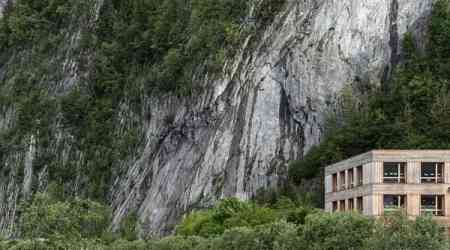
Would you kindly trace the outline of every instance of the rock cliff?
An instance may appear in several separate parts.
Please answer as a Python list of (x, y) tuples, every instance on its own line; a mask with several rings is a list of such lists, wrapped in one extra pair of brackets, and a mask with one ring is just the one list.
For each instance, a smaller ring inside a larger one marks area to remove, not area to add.
[[(131, 115), (125, 106), (120, 112), (120, 122), (126, 126), (136, 125), (142, 133), (142, 145), (119, 164), (121, 171), (114, 173), (109, 199), (113, 212), (113, 227), (117, 226), (124, 217), (132, 211), (137, 212), (143, 233), (159, 235), (170, 233), (183, 214), (193, 209), (212, 205), (218, 199), (229, 196), (250, 199), (258, 189), (276, 186), (286, 179), (288, 161), (300, 158), (313, 145), (318, 143), (322, 134), (325, 114), (334, 110), (341, 90), (348, 85), (359, 88), (369, 85), (380, 85), (388, 79), (393, 65), (401, 59), (401, 39), (408, 30), (423, 38), (426, 21), (432, 7), (432, 0), (289, 0), (268, 28), (246, 37), (234, 59), (227, 61), (220, 76), (213, 79), (206, 75), (198, 80), (204, 88), (200, 96), (180, 97), (169, 95), (144, 98), (142, 115)], [(5, 235), (11, 235), (15, 229), (18, 204), (34, 190), (45, 190), (48, 177), (46, 167), (36, 169), (34, 158), (38, 151), (51, 150), (59, 152), (58, 160), (62, 165), (70, 158), (83, 163), (83, 153), (74, 151), (72, 137), (55, 125), (52, 131), (56, 137), (47, 149), (35, 148), (35, 135), (30, 135), (22, 143), (25, 150), (0, 158), (0, 231)], [(77, 75), (78, 65), (71, 59), (71, 46), (57, 50), (63, 55), (59, 66), (64, 76), (50, 85), (55, 94), (70, 90), (73, 85), (80, 84), (82, 76)], [(15, 115), (14, 110), (1, 108), (0, 130), (6, 129)], [(72, 43), (78, 43), (76, 26), (68, 35)], [(14, 173), (20, 168), (24, 170), (22, 176)], [(9, 71), (4, 63), (2, 72)], [(74, 178), (81, 178), (79, 172)]]

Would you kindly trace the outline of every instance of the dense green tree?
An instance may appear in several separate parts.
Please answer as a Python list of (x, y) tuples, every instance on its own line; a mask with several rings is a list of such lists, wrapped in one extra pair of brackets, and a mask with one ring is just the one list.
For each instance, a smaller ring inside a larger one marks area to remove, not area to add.
[(68, 201), (59, 201), (51, 197), (47, 194), (37, 193), (31, 204), (24, 209), (21, 224), (21, 236), (27, 239), (44, 238), (68, 238), (72, 239), (91, 238), (101, 238), (109, 225), (110, 220), (108, 208), (98, 203), (88, 200), (75, 199)]

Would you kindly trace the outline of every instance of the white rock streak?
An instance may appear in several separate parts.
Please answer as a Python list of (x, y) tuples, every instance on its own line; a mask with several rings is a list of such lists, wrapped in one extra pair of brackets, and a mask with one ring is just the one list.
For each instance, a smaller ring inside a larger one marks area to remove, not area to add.
[[(138, 161), (129, 170), (126, 178), (118, 178), (113, 190), (114, 225), (118, 224), (128, 210), (137, 209), (147, 232), (166, 234), (185, 212), (200, 206), (208, 206), (221, 197), (234, 196), (248, 200), (259, 188), (275, 185), (285, 177), (287, 160), (298, 158), (313, 145), (318, 143), (321, 136), (324, 115), (335, 103), (337, 94), (345, 85), (363, 82), (379, 85), (388, 73), (393, 58), (399, 54), (399, 39), (408, 30), (423, 34), (424, 18), (428, 16), (432, 5), (432, 0), (303, 0), (289, 2), (285, 10), (262, 35), (259, 43), (249, 38), (234, 62), (228, 62), (226, 71), (232, 73), (215, 82), (207, 84), (208, 91), (202, 96), (187, 100), (179, 100), (165, 97), (150, 103), (152, 118), (147, 125), (148, 139), (146, 148)], [(171, 115), (176, 118), (170, 129), (162, 118)]]

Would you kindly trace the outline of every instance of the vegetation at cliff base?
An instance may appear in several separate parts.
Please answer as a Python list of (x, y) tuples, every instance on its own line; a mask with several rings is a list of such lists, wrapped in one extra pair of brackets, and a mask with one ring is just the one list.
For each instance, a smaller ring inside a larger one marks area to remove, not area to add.
[(444, 250), (450, 247), (445, 228), (437, 225), (431, 218), (419, 218), (414, 222), (399, 213), (380, 220), (364, 216), (358, 213), (337, 213), (331, 214), (299, 204), (286, 198), (281, 198), (271, 206), (262, 206), (249, 202), (242, 202), (235, 199), (225, 199), (213, 208), (194, 212), (186, 216), (177, 228), (175, 235), (161, 239), (145, 239), (139, 240), (135, 237), (128, 237), (136, 231), (130, 230), (127, 238), (120, 233), (112, 233), (108, 231), (109, 210), (94, 202), (87, 200), (74, 199), (70, 201), (59, 201), (47, 194), (37, 194), (31, 206), (24, 211), (22, 231), (23, 240), (0, 240), (0, 249), (10, 250), (14, 249), (31, 250), (75, 249), (100, 250), (107, 249), (128, 250), (247, 250), (312, 250), (333, 249), (337, 250), (358, 249), (394, 249), (417, 250), (427, 249)]

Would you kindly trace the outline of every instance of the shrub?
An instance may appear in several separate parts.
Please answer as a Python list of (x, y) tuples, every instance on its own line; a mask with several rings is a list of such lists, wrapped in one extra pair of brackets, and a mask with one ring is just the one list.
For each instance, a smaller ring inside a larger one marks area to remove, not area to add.
[(87, 238), (101, 238), (109, 225), (109, 211), (105, 207), (98, 203), (88, 200), (84, 200), (76, 198), (69, 201), (56, 201), (46, 194), (37, 193), (30, 205), (24, 209), (21, 226), (21, 236), (27, 239), (44, 238), (53, 238), (57, 239), (60, 237), (72, 239)]
[(307, 242), (309, 246), (305, 249), (339, 249), (346, 250), (350, 248), (355, 249), (361, 249), (365, 243), (371, 236), (375, 226), (375, 221), (372, 219), (356, 213), (335, 213), (333, 214), (323, 213), (307, 215), (304, 225), (300, 227), (300, 236), (304, 242)]
[(402, 215), (396, 215), (388, 218), (386, 222), (378, 224), (375, 231), (370, 239), (368, 240), (365, 249), (392, 249), (393, 246), (397, 249), (408, 249), (412, 250), (427, 249), (449, 249), (449, 243), (446, 234), (446, 230), (441, 226), (437, 224), (429, 217), (419, 217), (415, 222)]

